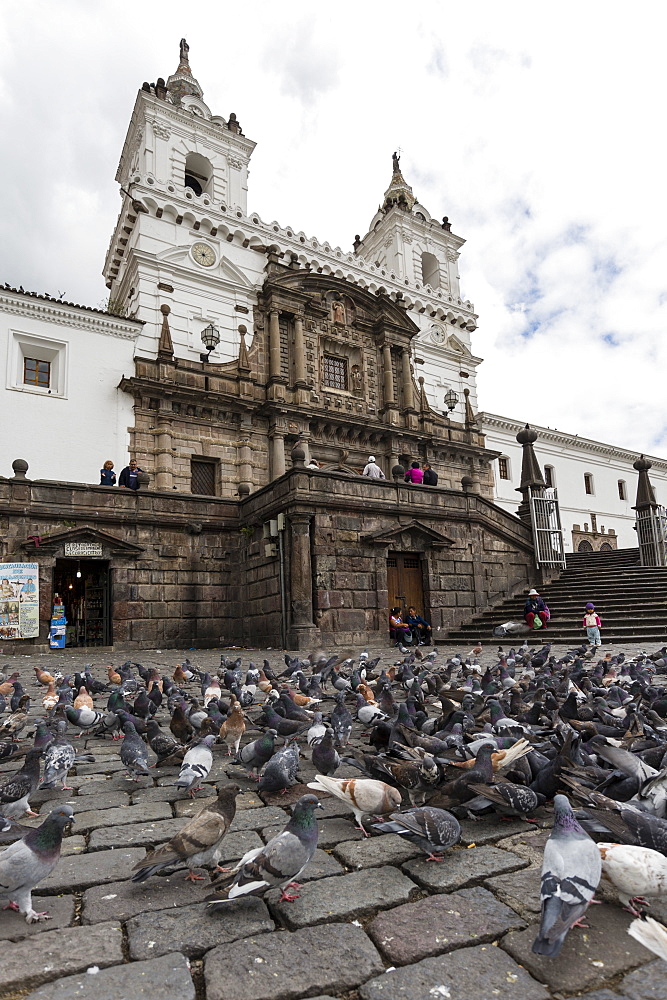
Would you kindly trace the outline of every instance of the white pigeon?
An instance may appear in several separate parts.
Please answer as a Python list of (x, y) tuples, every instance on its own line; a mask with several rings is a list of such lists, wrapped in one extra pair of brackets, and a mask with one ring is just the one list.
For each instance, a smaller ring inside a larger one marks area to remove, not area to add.
[(600, 842), (597, 846), (601, 856), (603, 873), (614, 885), (618, 891), (619, 898), (625, 908), (638, 917), (639, 913), (634, 904), (647, 905), (643, 897), (667, 895), (667, 857), (655, 850), (639, 846)]
[(650, 917), (643, 919), (634, 919), (628, 929), (628, 933), (642, 945), (653, 952), (666, 963), (667, 961), (667, 927)]
[(210, 747), (215, 741), (216, 737), (211, 735), (206, 737), (199, 743), (185, 753), (178, 777), (174, 783), (176, 787), (185, 788), (192, 798), (200, 786), (201, 781), (207, 777), (212, 766), (213, 756)]
[(313, 782), (308, 782), (308, 787), (331, 794), (347, 804), (354, 813), (359, 829), (367, 835), (362, 823), (363, 814), (386, 815), (400, 809), (402, 798), (399, 790), (379, 780), (373, 779), (340, 779), (318, 774)]

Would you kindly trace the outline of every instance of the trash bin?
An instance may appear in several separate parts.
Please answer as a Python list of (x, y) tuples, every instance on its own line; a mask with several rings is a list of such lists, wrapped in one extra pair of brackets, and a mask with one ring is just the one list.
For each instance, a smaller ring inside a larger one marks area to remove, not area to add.
[(49, 642), (50, 648), (61, 649), (65, 647), (66, 643), (66, 629), (67, 623), (66, 619), (52, 619), (49, 634)]

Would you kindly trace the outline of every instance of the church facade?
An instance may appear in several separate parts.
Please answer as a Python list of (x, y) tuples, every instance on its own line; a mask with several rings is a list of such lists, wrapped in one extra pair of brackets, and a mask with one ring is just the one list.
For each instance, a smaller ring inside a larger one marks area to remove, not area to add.
[[(104, 381), (111, 398), (99, 399), (117, 423), (128, 418), (126, 447), (151, 480), (138, 491), (88, 485), (107, 456), (125, 462), (98, 433), (95, 461), (86, 453), (68, 482), (44, 482), (39, 454), (9, 468), (15, 456), (1, 455), (0, 510), (6, 529), (2, 560), (34, 560), (39, 564), (42, 643), (54, 594), (64, 598), (78, 624), (69, 626), (71, 644), (136, 647), (161, 645), (280, 644), (294, 648), (386, 639), (389, 606), (415, 604), (443, 636), (471, 614), (537, 580), (529, 527), (493, 502), (495, 452), (487, 448), (478, 420), (471, 332), (477, 327), (474, 307), (460, 296), (458, 258), (464, 241), (419, 204), (393, 156), (390, 184), (365, 236), (348, 252), (247, 211), (248, 166), (254, 147), (234, 114), (224, 119), (206, 106), (183, 40), (177, 72), (139, 90), (118, 168), (122, 205), (103, 268), (111, 300), (105, 320), (124, 345)], [(440, 474), (437, 488), (406, 485), (402, 473), (411, 461), (429, 462)], [(369, 481), (358, 475), (372, 453), (384, 471), (385, 481)], [(87, 631), (87, 614), (101, 608), (104, 625)], [(70, 380), (70, 398), (76, 406), (76, 380)]]

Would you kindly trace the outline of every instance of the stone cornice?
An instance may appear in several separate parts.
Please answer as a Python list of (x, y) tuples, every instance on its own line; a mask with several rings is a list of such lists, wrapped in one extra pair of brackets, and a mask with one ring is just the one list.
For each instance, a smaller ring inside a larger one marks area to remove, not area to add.
[(88, 307), (67, 303), (62, 303), (44, 296), (18, 291), (14, 292), (0, 292), (0, 312), (37, 319), (57, 325), (87, 329), (106, 335), (135, 341), (144, 325), (142, 321), (118, 317)]
[[(539, 442), (545, 442), (609, 458), (631, 463), (639, 457), (639, 452), (627, 450), (612, 445), (575, 435), (547, 428), (531, 423), (531, 427), (538, 433), (536, 446), (539, 450)], [(525, 427), (525, 422), (481, 411), (479, 414), (484, 432), (495, 430), (508, 432), (514, 435)], [(653, 468), (667, 472), (667, 459), (644, 454), (652, 462)]]

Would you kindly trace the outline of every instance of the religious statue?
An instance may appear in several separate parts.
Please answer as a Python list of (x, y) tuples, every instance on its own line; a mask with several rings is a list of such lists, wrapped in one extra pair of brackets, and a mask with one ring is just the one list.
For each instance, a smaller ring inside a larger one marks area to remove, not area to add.
[(353, 365), (351, 369), (350, 374), (352, 386), (352, 389), (355, 393), (361, 391), (362, 387), (362, 376), (360, 368), (358, 365)]
[(399, 165), (400, 161), (400, 157), (397, 152), (392, 153), (393, 172), (400, 172), (400, 167)]
[(332, 314), (333, 322), (336, 323), (345, 324), (346, 320), (345, 313), (345, 307), (342, 301), (334, 301), (332, 304)]
[(185, 38), (180, 39), (180, 58), (181, 62), (188, 63), (188, 58), (189, 46), (187, 43)]

